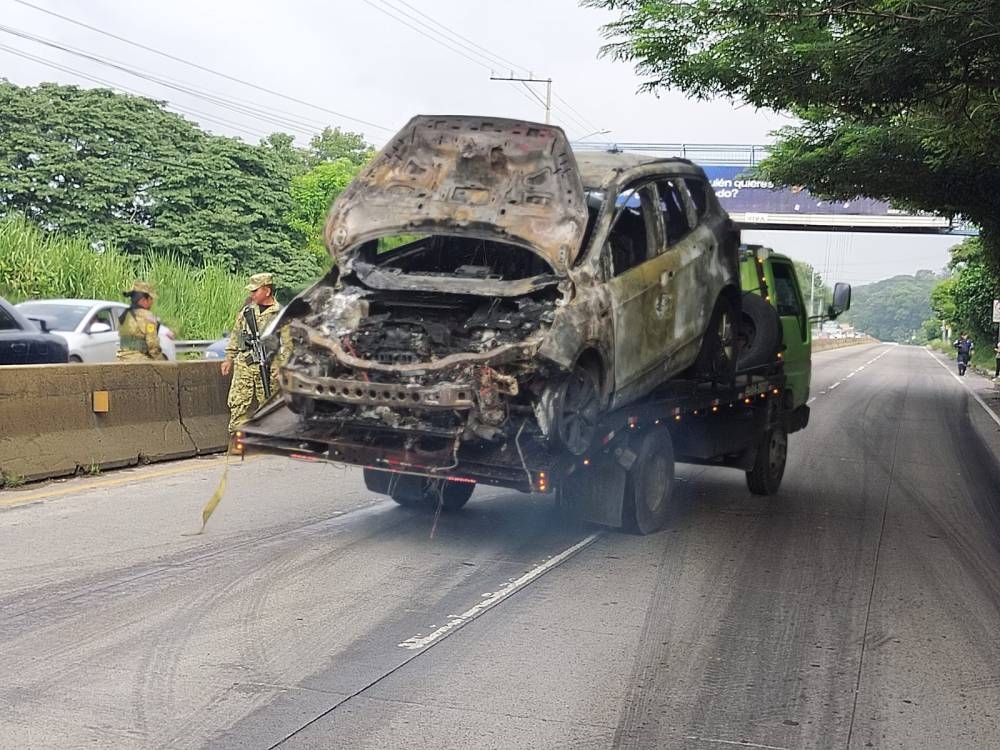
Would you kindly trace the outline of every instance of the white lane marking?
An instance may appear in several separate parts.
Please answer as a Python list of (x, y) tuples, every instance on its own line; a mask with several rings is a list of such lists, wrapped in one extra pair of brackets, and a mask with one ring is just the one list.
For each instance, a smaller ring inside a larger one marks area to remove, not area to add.
[(708, 743), (721, 744), (742, 747), (757, 748), (765, 750), (789, 750), (788, 748), (755, 743), (743, 740), (739, 741), (706, 738), (698, 736), (687, 736), (685, 739)]
[(807, 401), (807, 405), (811, 404), (820, 396), (826, 395), (831, 391), (835, 389), (845, 381), (864, 370), (867, 366), (872, 364), (890, 352), (892, 350), (887, 348), (882, 353), (850, 372), (840, 381), (835, 382), (824, 390), (818, 392), (818, 394)]
[(1000, 426), (1000, 418), (983, 400), (979, 395), (972, 390), (962, 378), (955, 373), (934, 354), (929, 349), (924, 350), (930, 356), (950, 374), (959, 384), (963, 386), (976, 401), (980, 405), (990, 418)]
[(410, 650), (416, 650), (424, 648), (483, 613), (522, 588), (546, 572), (564, 561), (602, 536), (603, 532), (595, 532), (574, 545), (537, 566), (493, 593), (486, 596), (483, 601), (460, 614), (450, 616), (449, 621), (426, 636), (414, 636), (398, 644), (399, 647)]

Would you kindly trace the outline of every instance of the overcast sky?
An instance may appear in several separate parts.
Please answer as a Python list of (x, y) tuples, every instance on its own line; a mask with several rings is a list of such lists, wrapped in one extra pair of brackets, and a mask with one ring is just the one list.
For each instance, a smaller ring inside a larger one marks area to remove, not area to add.
[[(360, 133), (379, 146), (414, 114), (462, 113), (544, 120), (545, 85), (490, 81), (490, 75), (552, 78), (552, 121), (563, 126), (571, 138), (591, 141), (753, 144), (770, 143), (769, 132), (791, 121), (778, 115), (723, 101), (696, 102), (676, 92), (637, 94), (640, 80), (629, 65), (600, 57), (601, 26), (613, 17), (603, 11), (577, 7), (576, 0), (356, 0), (263, 2), (259, 0), (174, 0), (166, 3), (129, 0), (25, 0), (80, 23), (61, 19), (13, 0), (0, 0), (0, 75), (21, 86), (51, 81), (89, 86), (103, 85), (159, 99), (210, 131), (254, 141), (274, 130), (294, 133), (302, 143), (327, 124)], [(746, 237), (815, 264), (830, 279), (862, 283), (924, 268), (941, 269), (956, 238), (784, 232), (747, 232)], [(83, 27), (81, 23), (175, 57), (177, 61)], [(51, 43), (106, 60), (114, 67), (54, 48)], [(43, 38), (50, 46), (22, 35)]]

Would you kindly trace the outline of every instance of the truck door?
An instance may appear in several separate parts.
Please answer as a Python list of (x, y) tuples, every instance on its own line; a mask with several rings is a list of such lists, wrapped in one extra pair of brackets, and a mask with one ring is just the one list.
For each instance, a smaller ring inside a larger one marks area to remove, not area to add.
[(669, 333), (673, 327), (673, 308), (669, 286), (672, 280), (668, 260), (663, 252), (664, 244), (658, 203), (654, 186), (649, 182), (625, 189), (618, 195), (616, 213), (603, 251), (610, 255), (610, 277), (608, 284), (611, 299), (614, 334), (614, 351), (615, 403), (619, 403), (649, 388), (658, 375), (658, 369), (668, 355)]
[(792, 390), (795, 403), (804, 403), (808, 398), (808, 390), (811, 372), (810, 335), (809, 323), (792, 263), (781, 258), (773, 258), (771, 265), (773, 280), (772, 300), (780, 317), (785, 345), (784, 366), (787, 377), (788, 388)]

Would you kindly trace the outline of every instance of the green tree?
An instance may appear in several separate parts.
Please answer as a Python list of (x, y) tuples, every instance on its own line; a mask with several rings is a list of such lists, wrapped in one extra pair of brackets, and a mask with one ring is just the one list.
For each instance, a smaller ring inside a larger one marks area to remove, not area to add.
[(338, 127), (326, 127), (322, 132), (311, 139), (309, 147), (306, 153), (306, 166), (311, 168), (325, 162), (335, 162), (345, 159), (359, 168), (367, 164), (375, 154), (375, 150), (373, 146), (365, 141), (362, 134), (342, 130)]
[(804, 298), (804, 302), (807, 307), (812, 304), (814, 308), (809, 311), (809, 315), (815, 315), (826, 309), (828, 304), (832, 301), (832, 289), (825, 283), (821, 274), (815, 270), (811, 264), (800, 260), (793, 260), (796, 275)]
[(292, 208), (288, 217), (288, 223), (301, 245), (305, 247), (316, 261), (325, 266), (330, 260), (324, 244), (323, 232), (326, 216), (332, 203), (354, 177), (360, 168), (348, 159), (342, 158), (335, 161), (321, 162), (307, 172), (294, 178), (291, 186)]
[(4, 125), (0, 133), (0, 215), (22, 214), (45, 229), (84, 237), (96, 246), (114, 245), (127, 254), (169, 256), (197, 265), (212, 262), (244, 275), (262, 270), (273, 270), (289, 285), (297, 285), (321, 273), (312, 255), (294, 245), (285, 218), (292, 208), (290, 167), (273, 147), (253, 146), (234, 139), (207, 134), (155, 101), (102, 90), (50, 84), (24, 88), (0, 80), (0, 104)]
[(802, 123), (779, 131), (779, 142), (761, 168), (762, 175), (780, 184), (801, 185), (829, 198), (847, 199), (862, 196), (889, 200), (902, 207), (963, 216), (982, 227), (986, 259), (995, 274), (1000, 268), (1000, 194), (994, 189), (1000, 177), (1000, 42), (1000, 4), (993, 0), (952, 0), (946, 3), (921, 3), (905, 0), (745, 0), (584, 0), (586, 4), (619, 11), (620, 19), (604, 28), (611, 41), (605, 50), (616, 58), (634, 62), (648, 91), (675, 87), (697, 98), (725, 96), (756, 106), (795, 114)]

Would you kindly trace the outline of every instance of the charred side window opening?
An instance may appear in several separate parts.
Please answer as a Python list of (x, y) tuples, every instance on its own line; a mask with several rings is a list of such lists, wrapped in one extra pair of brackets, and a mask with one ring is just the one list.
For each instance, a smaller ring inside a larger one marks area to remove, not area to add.
[(708, 187), (707, 182), (699, 178), (685, 178), (684, 181), (696, 209), (697, 218), (702, 219), (706, 214), (708, 203)]
[(544, 259), (527, 248), (512, 244), (475, 238), (441, 235), (428, 235), (398, 247), (384, 250), (382, 240), (373, 240), (360, 247), (359, 257), (362, 261), (379, 267), (383, 271), (428, 276), (450, 276), (501, 281), (518, 280), (553, 274), (553, 270)]
[(621, 192), (616, 199), (616, 213), (606, 242), (610, 252), (613, 276), (617, 276), (641, 264), (656, 253), (655, 222), (651, 208), (653, 204), (648, 185), (641, 188), (630, 188)]
[(665, 180), (657, 183), (659, 192), (660, 204), (665, 230), (668, 245), (673, 245), (678, 242), (692, 230), (687, 211), (686, 205), (679, 184), (673, 180)]

